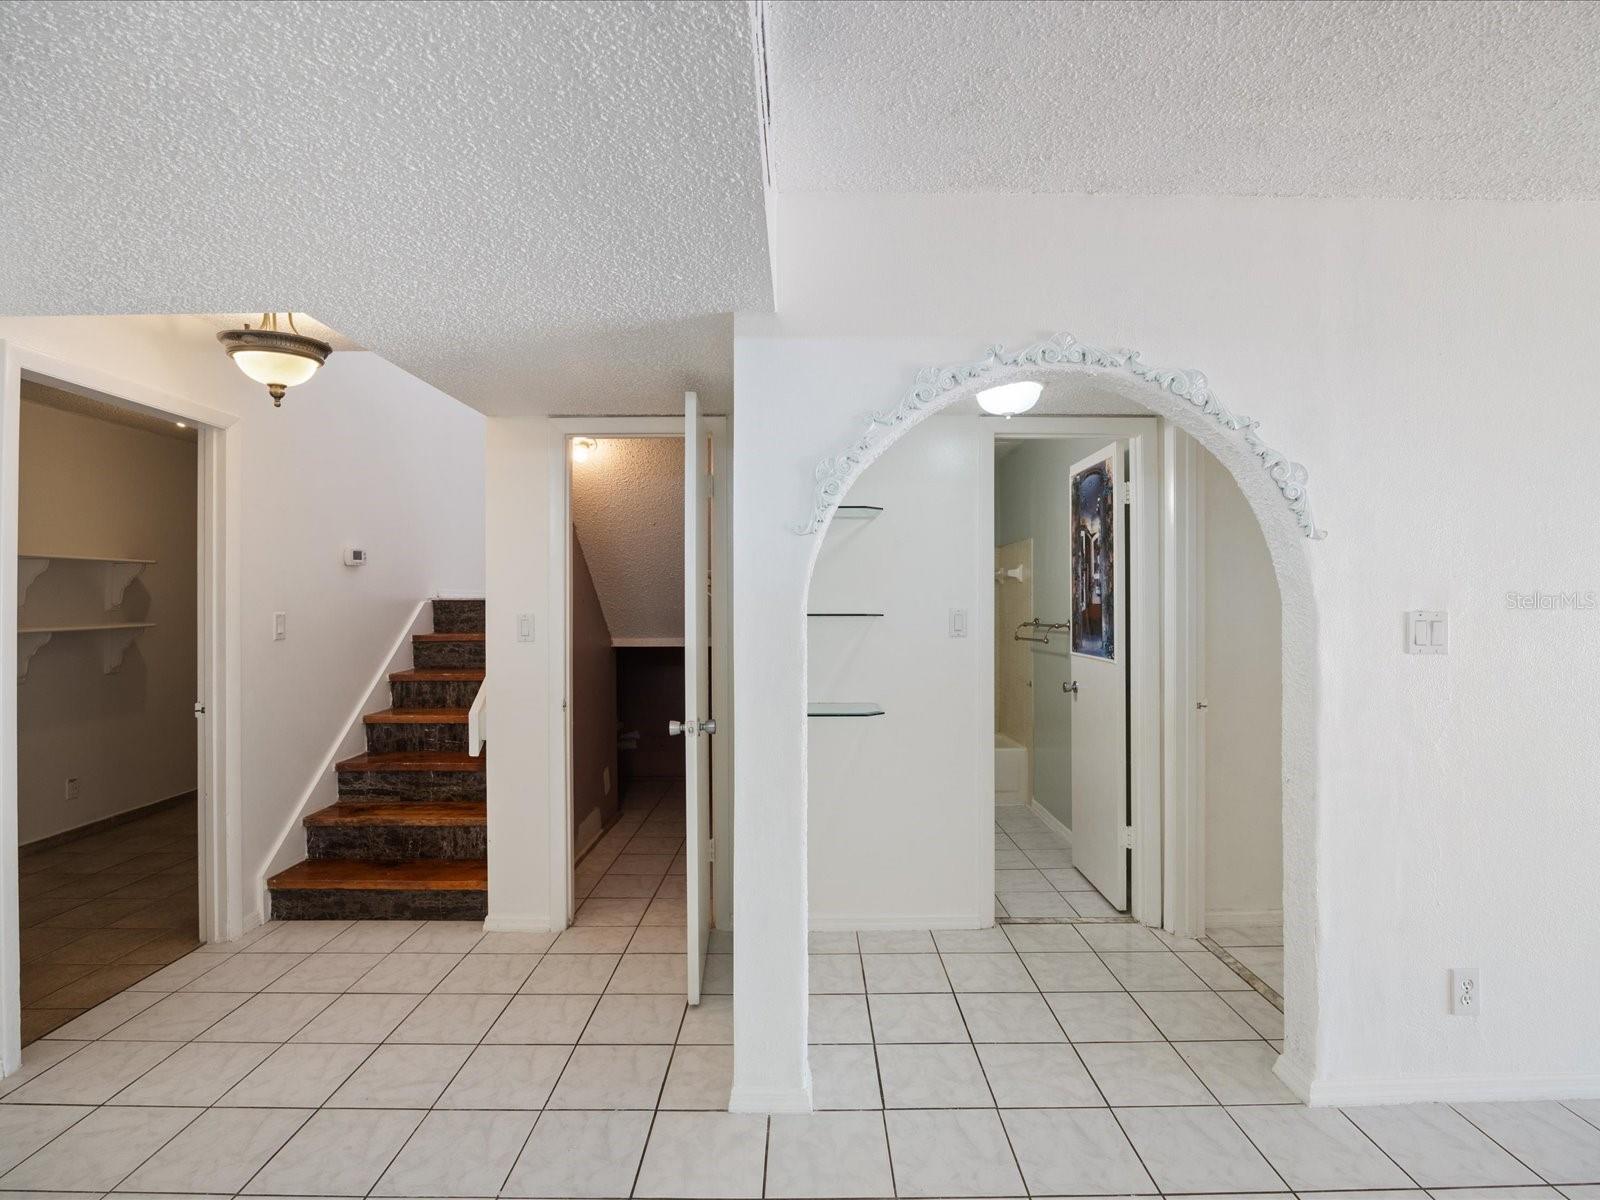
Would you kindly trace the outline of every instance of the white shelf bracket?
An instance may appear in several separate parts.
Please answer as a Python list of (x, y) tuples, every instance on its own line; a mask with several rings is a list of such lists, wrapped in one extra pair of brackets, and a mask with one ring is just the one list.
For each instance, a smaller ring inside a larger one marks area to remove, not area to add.
[(42, 647), (51, 640), (53, 633), (20, 633), (18, 637), (18, 684), (26, 681), (31, 660)]
[(144, 632), (143, 628), (136, 627), (125, 629), (111, 629), (98, 631), (104, 673), (109, 675), (120, 671), (127, 653), (134, 642)]
[(113, 610), (122, 604), (127, 590), (131, 583), (143, 573), (146, 564), (137, 562), (119, 562), (113, 561), (105, 563), (105, 607), (107, 611)]
[(20, 556), (18, 562), (18, 607), (25, 606), (27, 594), (32, 585), (49, 566), (51, 561), (48, 557)]

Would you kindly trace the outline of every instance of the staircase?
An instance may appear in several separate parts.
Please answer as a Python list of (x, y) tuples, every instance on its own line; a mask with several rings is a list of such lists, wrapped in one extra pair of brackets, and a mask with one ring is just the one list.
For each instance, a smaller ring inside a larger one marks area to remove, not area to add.
[(390, 674), (392, 707), (365, 717), (367, 752), (336, 764), (339, 801), (304, 818), (309, 858), (268, 879), (273, 919), (480, 919), (486, 914), (487, 850), (485, 758), (468, 754), (467, 714), (484, 679), (485, 649), (483, 600), (433, 600), (434, 633), (413, 636), (413, 669)]

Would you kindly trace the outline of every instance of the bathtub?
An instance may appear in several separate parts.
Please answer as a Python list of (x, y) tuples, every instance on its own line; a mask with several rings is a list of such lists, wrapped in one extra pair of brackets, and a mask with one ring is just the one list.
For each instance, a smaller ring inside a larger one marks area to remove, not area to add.
[(995, 806), (1018, 806), (1027, 804), (1030, 798), (1030, 783), (1029, 754), (1028, 749), (1006, 735), (997, 732), (995, 736)]

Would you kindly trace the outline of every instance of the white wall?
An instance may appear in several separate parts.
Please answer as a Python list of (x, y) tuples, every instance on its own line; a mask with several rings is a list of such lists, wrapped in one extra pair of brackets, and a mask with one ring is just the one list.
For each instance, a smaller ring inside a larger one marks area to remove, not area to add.
[[(566, 805), (566, 789), (551, 786), (552, 755), (561, 749), (560, 705), (564, 691), (565, 654), (552, 644), (557, 636), (549, 601), (551, 547), (565, 544), (566, 528), (556, 531), (553, 544), (550, 496), (551, 444), (562, 440), (546, 418), (490, 418), (487, 423), (487, 538), (486, 678), (492, 751), (488, 756), (489, 892), (487, 927), (508, 931), (565, 927), (565, 881), (552, 878), (552, 805)], [(532, 618), (535, 639), (528, 643), (517, 640), (520, 615)]]
[[(18, 829), (23, 844), (195, 790), (197, 773), (194, 703), (196, 672), (196, 442), (23, 399), (20, 424), (19, 550), (31, 553), (155, 559), (128, 589), (118, 609), (106, 611), (102, 564), (54, 562), (31, 585), (18, 623), (35, 626), (147, 621), (155, 626), (140, 634), (117, 672), (106, 675), (97, 636), (57, 635), (36, 654), (18, 691)], [(79, 794), (69, 801), (64, 782), (76, 778)]]
[[(972, 360), (995, 338), (1018, 340), (1064, 328), (1092, 342), (1142, 347), (1153, 363), (1201, 367), (1224, 402), (1263, 421), (1267, 440), (1308, 463), (1316, 516), (1331, 536), (1306, 548), (1314, 593), (1286, 604), (1286, 620), (1315, 620), (1318, 677), (1291, 679), (1284, 713), (1315, 719), (1314, 807), (1285, 822), (1285, 840), (1309, 909), (1287, 956), (1290, 1072), (1319, 1099), (1568, 1093), (1600, 1090), (1600, 1043), (1593, 1037), (1591, 957), (1600, 902), (1600, 808), (1592, 802), (1600, 750), (1591, 722), (1600, 670), (1600, 613), (1508, 607), (1507, 592), (1591, 588), (1600, 539), (1587, 486), (1589, 449), (1600, 442), (1600, 410), (1575, 362), (1600, 326), (1600, 210), (1589, 206), (966, 195), (957, 197), (775, 196), (778, 319), (740, 318), (736, 348), (736, 665), (739, 678), (736, 1079), (737, 1095), (795, 1097), (804, 1094), (804, 800), (803, 649), (795, 637), (813, 542), (788, 530), (809, 511), (813, 467), (860, 432), (863, 414), (895, 403), (924, 365)], [(1419, 607), (1450, 609), (1452, 650), (1445, 658), (1401, 654), (1401, 612)], [(1447, 969), (1481, 967), (1487, 1003), (1473, 1021), (1445, 1013)], [(1286, 779), (1299, 787), (1309, 760), (1284, 762)], [(1508, 493), (1501, 481), (1538, 481)]]
[[(976, 868), (990, 857), (973, 850), (992, 836), (993, 757), (973, 754), (975, 731), (993, 728), (993, 696), (975, 695), (970, 684), (984, 637), (975, 630), (980, 586), (988, 586), (973, 558), (977, 546), (988, 557), (991, 527), (981, 522), (978, 485), (987, 448), (974, 416), (953, 416), (926, 423), (871, 468), (850, 501), (884, 507), (871, 521), (835, 521), (825, 538), (808, 598), (808, 611), (884, 612), (882, 619), (813, 618), (808, 621), (808, 690), (812, 701), (874, 701), (886, 711), (880, 718), (811, 718), (809, 754), (810, 923), (816, 929), (975, 927), (993, 924), (992, 875), (980, 880)], [(950, 637), (950, 609), (968, 613), (968, 637)]]
[[(290, 391), (280, 409), (228, 361), (203, 323), (187, 318), (0, 318), (0, 339), (64, 360), (91, 364), (123, 379), (239, 415), (227, 435), (233, 447), (229, 481), (237, 505), (242, 667), (242, 854), (245, 915), (259, 917), (261, 875), (306, 791), (322, 782), (320, 767), (420, 598), (442, 591), (481, 595), (484, 583), (484, 418), (370, 353), (336, 353), (310, 383)], [(342, 549), (353, 544), (369, 550), (369, 564), (356, 570), (342, 565)], [(287, 640), (272, 641), (272, 613), (287, 613)]]
[(1232, 476), (1210, 454), (1199, 453), (1204, 497), (1203, 548), (1205, 584), (1203, 649), (1205, 689), (1204, 740), (1206, 800), (1206, 918), (1208, 922), (1279, 917), (1282, 909), (1281, 662), (1280, 598), (1268, 548), (1256, 520)]

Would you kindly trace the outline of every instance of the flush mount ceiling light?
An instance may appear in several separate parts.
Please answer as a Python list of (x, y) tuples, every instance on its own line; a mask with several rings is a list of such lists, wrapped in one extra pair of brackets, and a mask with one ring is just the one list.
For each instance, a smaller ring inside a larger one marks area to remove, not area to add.
[(977, 402), (985, 412), (1007, 418), (1027, 411), (1034, 407), (1042, 393), (1043, 385), (1037, 382), (1024, 380), (1001, 385), (980, 391), (976, 395)]
[(217, 337), (230, 357), (247, 377), (265, 386), (279, 408), (286, 389), (308, 381), (333, 352), (328, 343), (300, 334), (295, 326), (292, 312), (284, 314), (288, 330), (279, 329), (278, 313), (263, 313), (260, 327), (252, 329), (247, 323), (244, 328), (219, 332)]
[(594, 439), (586, 437), (573, 438), (571, 451), (572, 459), (575, 463), (586, 463), (591, 459), (597, 449), (597, 445)]

